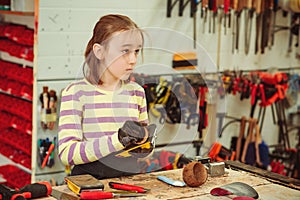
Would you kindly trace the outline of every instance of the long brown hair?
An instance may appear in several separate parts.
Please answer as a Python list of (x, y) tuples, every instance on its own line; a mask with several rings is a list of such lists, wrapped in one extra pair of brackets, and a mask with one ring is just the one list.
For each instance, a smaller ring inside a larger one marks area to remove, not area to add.
[(93, 34), (87, 45), (85, 52), (85, 63), (83, 67), (83, 72), (84, 76), (87, 80), (93, 84), (102, 84), (101, 78), (101, 74), (106, 70), (100, 68), (100, 61), (93, 52), (93, 45), (96, 43), (103, 45), (103, 44), (110, 39), (115, 32), (124, 31), (133, 29), (137, 29), (141, 31), (142, 39), (143, 37), (142, 31), (139, 28), (136, 23), (132, 21), (129, 17), (123, 15), (115, 14), (111, 14), (101, 17), (96, 24), (93, 30)]

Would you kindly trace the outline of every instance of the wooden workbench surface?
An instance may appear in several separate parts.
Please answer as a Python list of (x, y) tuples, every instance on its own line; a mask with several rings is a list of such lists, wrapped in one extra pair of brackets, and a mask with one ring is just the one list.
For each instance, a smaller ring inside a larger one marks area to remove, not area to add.
[[(152, 199), (150, 200), (159, 199), (209, 199), (228, 200), (228, 197), (219, 197), (210, 195), (210, 190), (216, 187), (224, 185), (229, 183), (236, 182), (243, 182), (248, 184), (255, 188), (259, 195), (259, 199), (270, 200), (268, 199), (277, 200), (287, 199), (292, 200), (300, 200), (300, 190), (298, 190), (283, 186), (269, 181), (263, 178), (244, 171), (238, 171), (230, 169), (226, 171), (226, 175), (219, 177), (208, 177), (207, 181), (202, 185), (198, 187), (177, 187), (171, 186), (156, 179), (158, 175), (162, 175), (166, 176), (175, 180), (182, 180), (182, 169), (178, 169), (176, 170), (172, 170), (152, 173), (146, 174), (141, 174), (132, 176), (101, 180), (105, 186), (105, 190), (110, 190), (108, 183), (109, 181), (113, 181), (142, 186), (150, 190), (146, 196), (130, 198), (133, 199)], [(65, 184), (61, 186), (54, 187), (55, 189), (66, 192), (66, 193), (71, 193)], [(50, 197), (46, 199), (54, 199)], [(129, 198), (121, 198), (124, 199), (131, 199)]]

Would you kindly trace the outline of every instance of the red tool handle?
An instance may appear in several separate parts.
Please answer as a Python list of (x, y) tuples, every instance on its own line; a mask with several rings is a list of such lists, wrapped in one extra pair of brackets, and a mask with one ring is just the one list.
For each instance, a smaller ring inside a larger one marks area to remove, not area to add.
[(80, 199), (104, 199), (113, 198), (114, 196), (115, 195), (111, 192), (95, 191), (82, 191), (80, 194)]
[(230, 0), (224, 0), (224, 13), (227, 14), (228, 14), (229, 10), (230, 2)]
[(217, 11), (218, 6), (217, 5), (217, 0), (213, 0), (213, 12), (216, 13)]
[(128, 184), (113, 182), (109, 182), (109, 186), (114, 189), (126, 190), (127, 191), (135, 191), (139, 193), (145, 193), (147, 190), (142, 187)]
[(257, 85), (255, 84), (253, 85), (252, 85), (251, 100), (251, 105), (254, 105), (255, 103), (255, 99), (257, 98), (256, 94), (257, 90)]

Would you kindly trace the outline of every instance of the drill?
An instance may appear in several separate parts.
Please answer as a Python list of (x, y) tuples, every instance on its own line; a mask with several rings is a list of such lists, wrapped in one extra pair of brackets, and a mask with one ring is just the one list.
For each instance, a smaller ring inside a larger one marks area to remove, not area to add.
[(29, 184), (25, 186), (18, 190), (15, 190), (8, 187), (2, 184), (0, 184), (0, 200), (21, 200), (32, 199), (37, 198), (46, 197), (50, 195), (52, 191), (52, 187), (50, 183), (48, 182), (39, 182), (37, 183)]

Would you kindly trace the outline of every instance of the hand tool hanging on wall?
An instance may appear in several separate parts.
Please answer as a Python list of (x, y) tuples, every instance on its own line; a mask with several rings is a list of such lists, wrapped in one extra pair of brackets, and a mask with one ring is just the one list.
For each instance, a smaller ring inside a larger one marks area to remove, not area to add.
[[(218, 15), (220, 16), (217, 16), (218, 20), (218, 41), (217, 46), (218, 44), (217, 49), (217, 60), (216, 62), (217, 68), (219, 71), (220, 65), (220, 59), (221, 43), (221, 33), (222, 23), (222, 19), (224, 16), (224, 12), (220, 12), (222, 13)], [(215, 9), (217, 10), (216, 13), (218, 12), (219, 4), (218, 4), (219, 2), (217, 1), (217, 4)]]
[(234, 13), (233, 21), (232, 26), (232, 54), (234, 54), (235, 50), (235, 44), (236, 40), (235, 42), (236, 32), (236, 21), (235, 17), (236, 19), (237, 8), (237, 4), (238, 0), (231, 0), (231, 7)]
[(179, 16), (183, 16), (183, 12), (185, 8), (189, 2), (190, 0), (185, 1), (183, 0), (179, 0)]
[(197, 7), (200, 2), (199, 0), (176, 0), (173, 2), (172, 0), (168, 0), (167, 3), (167, 17), (171, 17), (171, 12), (174, 7), (178, 1), (179, 3), (179, 16), (183, 16), (183, 12), (186, 6), (190, 3), (190, 17), (193, 18), (193, 34), (194, 44), (194, 48), (196, 48), (196, 19)]
[(255, 0), (256, 16), (256, 28), (255, 45), (255, 52), (253, 53), (257, 54), (259, 51), (259, 43), (261, 36), (260, 30), (262, 22), (262, 14), (261, 10), (262, 4), (262, 0)]
[(246, 15), (245, 20), (245, 30), (244, 35), (245, 43), (245, 54), (247, 55), (249, 52), (251, 36), (252, 28), (252, 20), (254, 15), (255, 9), (253, 4), (255, 0), (246, 0), (245, 15)]
[(197, 24), (196, 26), (197, 17), (196, 12), (197, 14), (197, 9), (198, 3), (201, 1), (195, 0), (191, 0), (190, 9), (190, 17), (194, 18), (193, 19), (193, 32), (194, 46), (195, 50), (196, 49), (197, 41), (196, 43), (197, 37)]
[(202, 0), (201, 7), (201, 13), (200, 17), (202, 18), (202, 33), (205, 33), (205, 29), (207, 18), (207, 14), (209, 11), (209, 23), (211, 23), (211, 11), (209, 9), (209, 2), (212, 0)]
[(238, 52), (239, 46), (239, 42), (240, 26), (240, 19), (244, 6), (244, 0), (243, 1), (241, 0), (234, 0), (233, 5), (234, 8), (236, 8), (235, 11), (235, 48)]
[(268, 43), (269, 32), (271, 15), (272, 11), (272, 9), (270, 9), (271, 5), (271, 1), (274, 1), (272, 0), (264, 0), (261, 5), (262, 11), (261, 9), (262, 14), (262, 18), (261, 35), (261, 42), (260, 46), (261, 50), (261, 54), (264, 54), (265, 48), (267, 47)]
[[(209, 19), (207, 20), (209, 20), (208, 24), (209, 22), (208, 27), (209, 25), (208, 29), (208, 32), (211, 33), (212, 27), (212, 22), (213, 18), (212, 20), (214, 13), (214, 6), (215, 0), (207, 0), (206, 8), (206, 12), (209, 12)], [(206, 21), (203, 22), (203, 27), (205, 27)], [(204, 34), (204, 29), (203, 32)]]
[(176, 4), (178, 1), (179, 3), (179, 0), (175, 0), (174, 2), (171, 0), (167, 0), (167, 17), (171, 17), (171, 14), (172, 10)]
[(227, 31), (227, 20), (230, 25), (230, 21), (229, 12), (230, 14), (229, 10), (230, 4), (230, 0), (224, 0), (223, 6), (224, 16), (224, 32), (226, 35)]
[(213, 0), (213, 5), (212, 3), (213, 7), (213, 33), (215, 33), (216, 25), (216, 19), (218, 19), (218, 0)]
[(205, 2), (206, 4), (208, 0), (203, 0), (199, 2), (201, 3), (201, 4), (200, 8), (201, 6), (200, 13), (200, 18), (203, 19), (204, 15), (204, 13), (205, 9), (204, 11), (205, 6), (204, 8)]
[[(213, 14), (213, 1), (215, 0), (204, 0), (206, 1), (202, 1), (202, 8), (205, 8), (206, 16), (208, 12), (209, 15), (208, 24), (208, 32), (211, 33), (212, 20)], [(203, 33), (205, 33), (206, 19), (203, 22)]]
[(275, 1), (277, 0), (270, 0), (268, 7), (269, 18), (268, 22), (269, 20), (268, 29), (268, 38), (266, 44), (266, 48), (267, 46), (270, 50), (273, 44), (272, 40), (273, 30), (274, 25), (275, 27), (274, 14), (274, 9)]
[(273, 46), (274, 44), (275, 30), (276, 18), (276, 14), (279, 9), (280, 9), (279, 6), (279, 0), (274, 0), (273, 3), (273, 17), (272, 21), (273, 21), (272, 27), (270, 33), (271, 31), (270, 42), (270, 46)]

